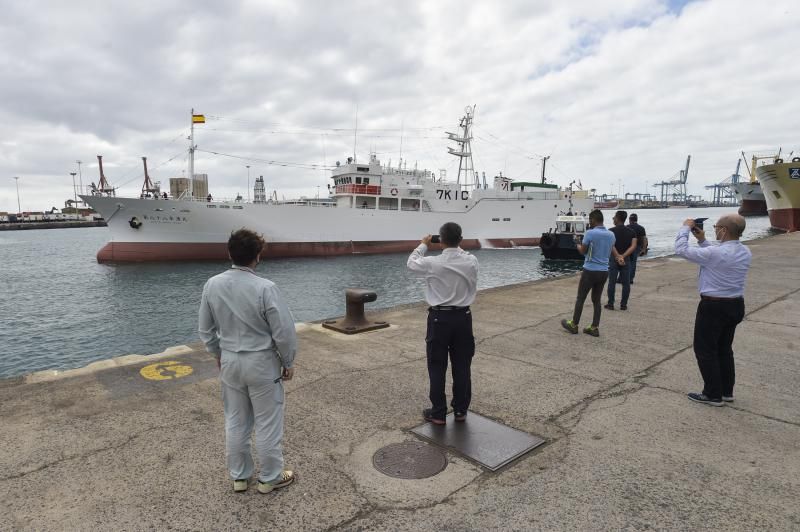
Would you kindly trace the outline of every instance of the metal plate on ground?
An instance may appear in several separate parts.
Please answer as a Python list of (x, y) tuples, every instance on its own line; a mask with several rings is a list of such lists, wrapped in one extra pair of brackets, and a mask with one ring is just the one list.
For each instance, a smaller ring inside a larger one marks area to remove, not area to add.
[(419, 441), (391, 444), (379, 449), (373, 456), (373, 466), (379, 471), (391, 477), (405, 479), (421, 479), (433, 476), (444, 470), (447, 465), (447, 458), (443, 450)]
[(447, 415), (447, 422), (444, 426), (427, 423), (411, 429), (413, 433), (431, 442), (460, 454), (491, 470), (495, 471), (544, 443), (544, 439), (512, 428), (470, 411), (465, 422), (455, 422), (452, 414)]

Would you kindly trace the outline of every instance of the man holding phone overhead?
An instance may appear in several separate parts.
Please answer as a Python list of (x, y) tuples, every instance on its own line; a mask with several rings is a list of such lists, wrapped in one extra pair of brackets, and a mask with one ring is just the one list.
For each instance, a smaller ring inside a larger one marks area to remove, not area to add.
[[(411, 271), (425, 278), (425, 299), (429, 305), (428, 312), (426, 341), (427, 363), (430, 383), (429, 396), (432, 406), (423, 410), (423, 419), (436, 425), (446, 425), (447, 406), (445, 386), (448, 357), (452, 364), (453, 394), (451, 405), (454, 411), (454, 420), (458, 422), (465, 421), (471, 400), (471, 362), (475, 348), (470, 307), (476, 296), (478, 268), (477, 258), (459, 247), (462, 237), (461, 226), (449, 221), (439, 228), (439, 235), (423, 237), (421, 243), (409, 256), (407, 266)], [(445, 247), (439, 256), (424, 256), (429, 246), (440, 242)]]
[[(732, 345), (736, 327), (744, 318), (745, 307), (743, 298), (746, 278), (751, 262), (751, 251), (739, 241), (745, 227), (745, 219), (737, 214), (722, 216), (714, 226), (717, 245), (713, 245), (707, 241), (702, 226), (707, 218), (689, 219), (685, 220), (675, 240), (675, 250), (676, 254), (700, 265), (698, 284), (700, 298), (695, 321), (693, 347), (704, 384), (703, 392), (687, 394), (691, 401), (712, 406), (723, 406), (725, 402), (734, 402), (733, 389), (735, 381), (735, 372)], [(698, 247), (690, 247), (688, 241), (690, 231), (698, 241)]]

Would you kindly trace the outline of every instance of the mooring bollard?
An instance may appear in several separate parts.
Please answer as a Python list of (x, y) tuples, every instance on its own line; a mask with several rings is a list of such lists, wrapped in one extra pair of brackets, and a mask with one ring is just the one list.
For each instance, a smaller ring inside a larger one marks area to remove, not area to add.
[(370, 321), (365, 317), (364, 310), (364, 304), (368, 302), (373, 302), (377, 300), (377, 295), (375, 291), (363, 289), (351, 289), (345, 289), (346, 303), (346, 314), (344, 318), (339, 320), (328, 320), (322, 323), (323, 327), (329, 329), (346, 334), (355, 334), (368, 331), (389, 327), (389, 323), (382, 321)]

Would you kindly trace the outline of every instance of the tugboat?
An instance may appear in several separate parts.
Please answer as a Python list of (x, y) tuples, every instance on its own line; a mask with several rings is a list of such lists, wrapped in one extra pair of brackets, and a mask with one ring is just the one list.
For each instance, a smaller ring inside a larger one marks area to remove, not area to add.
[(588, 219), (584, 214), (578, 215), (569, 213), (556, 216), (556, 228), (554, 232), (543, 233), (540, 239), (539, 245), (545, 258), (549, 259), (564, 260), (583, 260), (583, 255), (577, 250), (576, 241), (577, 236), (579, 241), (583, 236), (588, 226)]
[(545, 258), (559, 260), (583, 260), (583, 256), (577, 249), (576, 240), (580, 242), (588, 227), (588, 216), (584, 213), (573, 213), (572, 194), (572, 183), (569, 187), (569, 210), (565, 213), (559, 213), (556, 217), (556, 224), (555, 231), (551, 228), (548, 232), (541, 235), (539, 245)]

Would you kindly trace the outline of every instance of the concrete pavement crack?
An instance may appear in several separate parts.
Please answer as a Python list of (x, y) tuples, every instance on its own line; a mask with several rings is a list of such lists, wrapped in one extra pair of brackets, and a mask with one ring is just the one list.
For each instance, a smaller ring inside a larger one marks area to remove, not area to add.
[(373, 505), (373, 508), (365, 512), (360, 512), (345, 521), (327, 528), (326, 531), (341, 530), (360, 519), (367, 518), (374, 514), (382, 514), (394, 511), (401, 512), (415, 512), (422, 510), (431, 509), (443, 504), (449, 504), (450, 500), (454, 495), (480, 481), (486, 477), (485, 471), (477, 476), (471, 481), (450, 492), (443, 499), (425, 504), (416, 505), (412, 508), (406, 507), (398, 507), (387, 505)]
[[(736, 406), (735, 403), (728, 403), (724, 407), (769, 420), (792, 426), (800, 427), (800, 422), (796, 422), (757, 412)], [(644, 383), (642, 383), (644, 387), (655, 389), (683, 396), (687, 394), (683, 391), (675, 390), (670, 388)]]
[(197, 426), (199, 421), (194, 420), (183, 423), (152, 427), (128, 436), (124, 441), (89, 451), (85, 453), (68, 456), (63, 456), (57, 460), (42, 465), (32, 470), (14, 474), (6, 477), (0, 478), (0, 482), (18, 479), (34, 473), (39, 472), (61, 463), (78, 459), (84, 459), (106, 451), (119, 449), (129, 444), (140, 437), (148, 433), (159, 430), (170, 429), (177, 427), (190, 425)]
[[(322, 375), (318, 378), (298, 386), (286, 391), (286, 395), (292, 394), (296, 392), (328, 378), (361, 373), (368, 373), (372, 371), (396, 367), (417, 362), (425, 358), (425, 354), (415, 358), (405, 358), (399, 362), (370, 367), (371, 368), (358, 368), (336, 371)], [(402, 351), (404, 354), (406, 351)]]
[(748, 322), (752, 323), (767, 324), (777, 326), (792, 328), (796, 328), (796, 325), (791, 324), (774, 322), (768, 321), (751, 319), (747, 319)]
[(587, 380), (600, 383), (606, 383), (604, 380), (574, 372), (560, 368), (555, 368), (547, 365), (529, 361), (523, 359), (505, 356), (495, 353), (490, 353), (486, 351), (476, 349), (476, 352), (487, 357), (498, 358), (504, 360), (520, 363), (529, 366), (537, 368), (549, 370), (577, 377)]

